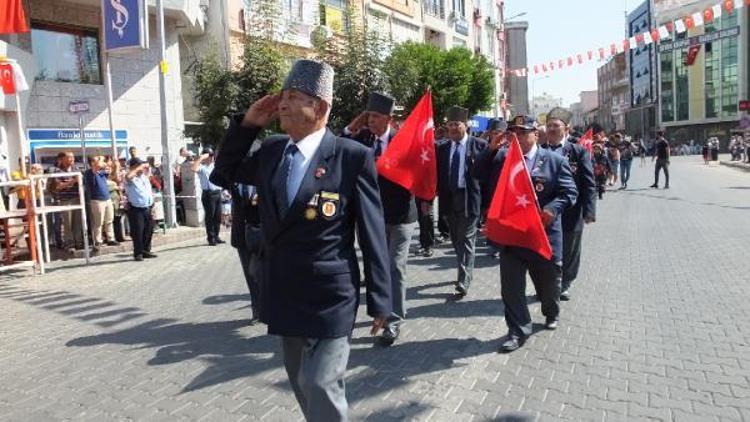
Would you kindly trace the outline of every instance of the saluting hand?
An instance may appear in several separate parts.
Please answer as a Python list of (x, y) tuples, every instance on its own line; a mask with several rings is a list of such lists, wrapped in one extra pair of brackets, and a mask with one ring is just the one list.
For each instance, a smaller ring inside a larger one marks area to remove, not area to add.
[(242, 122), (242, 126), (248, 127), (252, 126), (262, 128), (264, 128), (277, 119), (279, 113), (278, 109), (281, 98), (281, 94), (276, 94), (265, 96), (251, 105), (246, 112)]
[(353, 134), (357, 134), (363, 126), (367, 125), (368, 115), (366, 111), (359, 114), (347, 127), (349, 131)]
[(371, 332), (370, 334), (374, 336), (378, 334), (379, 331), (385, 326), (387, 322), (387, 318), (383, 317), (379, 317), (381, 318), (376, 318), (373, 320)]

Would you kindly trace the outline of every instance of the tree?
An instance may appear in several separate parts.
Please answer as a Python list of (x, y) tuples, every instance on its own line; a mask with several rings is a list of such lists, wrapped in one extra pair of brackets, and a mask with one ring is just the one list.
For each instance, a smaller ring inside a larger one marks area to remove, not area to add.
[(329, 121), (330, 126), (336, 128), (342, 128), (361, 112), (365, 109), (370, 91), (385, 91), (387, 86), (383, 69), (387, 52), (391, 42), (376, 32), (361, 25), (354, 9), (350, 8), (346, 11), (345, 19), (347, 24), (342, 37), (316, 38), (316, 48), (319, 58), (332, 66), (335, 72), (333, 104)]
[(203, 144), (218, 146), (225, 134), (226, 128), (225, 120), (233, 106), (236, 90), (232, 73), (222, 65), (215, 54), (209, 54), (195, 66), (195, 88), (198, 112), (203, 125), (197, 126), (191, 136)]
[(241, 112), (245, 110), (253, 103), (267, 94), (275, 92), (280, 88), (283, 78), (287, 71), (287, 66), (284, 56), (274, 44), (262, 38), (253, 36), (246, 36), (241, 67), (233, 73), (234, 82), (238, 89), (238, 93), (234, 102), (234, 110)]
[(406, 110), (411, 110), (427, 88), (431, 87), (433, 95), (433, 109), (437, 121), (441, 121), (448, 107), (458, 105), (469, 109), (470, 114), (489, 108), (494, 98), (494, 69), (482, 55), (474, 55), (466, 49), (458, 47), (445, 51), (433, 45), (413, 42), (406, 42), (395, 47), (386, 61), (385, 71), (392, 94), (403, 104)]

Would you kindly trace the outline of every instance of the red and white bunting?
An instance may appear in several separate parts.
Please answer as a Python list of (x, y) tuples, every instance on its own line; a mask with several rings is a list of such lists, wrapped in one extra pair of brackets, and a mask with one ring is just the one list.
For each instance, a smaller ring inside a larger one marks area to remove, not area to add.
[[(634, 35), (620, 42), (616, 42), (569, 56), (563, 59), (553, 60), (533, 66), (534, 75), (553, 71), (584, 64), (586, 60), (592, 61), (596, 58), (600, 61), (643, 45), (649, 45), (662, 42), (672, 38), (673, 33), (681, 34), (713, 22), (720, 18), (724, 14), (734, 14), (737, 10), (750, 5), (750, 0), (720, 0), (720, 2), (711, 7), (674, 20), (640, 33)], [(528, 76), (529, 69), (520, 69), (509, 73), (516, 76)]]

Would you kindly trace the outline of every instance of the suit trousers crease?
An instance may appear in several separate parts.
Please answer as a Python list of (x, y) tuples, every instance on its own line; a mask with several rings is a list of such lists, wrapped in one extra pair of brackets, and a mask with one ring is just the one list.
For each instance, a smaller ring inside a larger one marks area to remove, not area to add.
[(284, 363), (289, 379), (298, 402), (307, 421), (312, 422), (325, 422), (348, 421), (347, 413), (348, 405), (345, 393), (345, 384), (344, 379), (350, 351), (349, 337), (323, 339), (292, 337), (282, 337), (282, 346)]
[(519, 254), (513, 248), (505, 247), (500, 254), (501, 282), (501, 294), (504, 305), (505, 320), (510, 334), (521, 337), (532, 335), (533, 327), (526, 299), (526, 275), (528, 271), (535, 287), (537, 296), (541, 303), (542, 314), (547, 318), (552, 319), (559, 317), (560, 307), (560, 299), (561, 267), (553, 262), (530, 252)]
[(561, 291), (568, 290), (577, 277), (580, 266), (582, 239), (582, 230), (563, 232), (563, 256), (562, 279)]
[(406, 276), (409, 247), (414, 229), (414, 223), (407, 223), (403, 224), (386, 224), (386, 236), (388, 247), (390, 266), (392, 297), (392, 312), (388, 320), (388, 326), (397, 326), (401, 324), (406, 317)]
[(204, 217), (207, 239), (208, 242), (216, 242), (219, 238), (219, 234), (221, 222), (221, 191), (204, 191), (202, 193), (201, 200), (204, 211)]
[[(416, 200), (418, 217), (419, 233), (420, 245), (423, 249), (431, 249), (434, 247), (435, 239), (435, 228), (433, 206), (430, 201), (426, 201), (418, 199)], [(423, 213), (423, 204), (427, 204), (431, 210), (427, 213)]]
[(153, 232), (153, 222), (150, 208), (139, 208), (131, 206), (127, 212), (133, 246), (133, 250), (134, 256), (142, 255), (143, 253), (151, 251), (151, 244)]
[(452, 245), (457, 258), (458, 267), (457, 282), (468, 288), (472, 282), (475, 257), (475, 244), (477, 233), (477, 225), (478, 217), (466, 217), (465, 191), (461, 190), (454, 193), (451, 199), (452, 201), (450, 211), (447, 217), (448, 218), (449, 232)]

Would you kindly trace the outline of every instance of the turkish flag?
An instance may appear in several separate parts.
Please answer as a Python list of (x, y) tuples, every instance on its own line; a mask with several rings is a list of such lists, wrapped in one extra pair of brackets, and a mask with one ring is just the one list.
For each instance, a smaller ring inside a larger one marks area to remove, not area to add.
[(691, 45), (688, 50), (688, 54), (685, 60), (685, 64), (686, 66), (690, 66), (694, 64), (698, 54), (700, 52), (702, 44), (697, 44), (695, 45)]
[(539, 208), (526, 164), (517, 139), (513, 136), (510, 145), (492, 202), (488, 211), (485, 232), (488, 239), (500, 245), (507, 246), (515, 246), (529, 249), (548, 259), (552, 258), (552, 252), (550, 244), (541, 220)]
[(3, 94), (8, 95), (12, 95), (16, 93), (16, 88), (14, 80), (14, 71), (12, 65), (9, 63), (0, 63), (0, 85), (2, 89)]
[(592, 155), (593, 153), (593, 131), (594, 130), (590, 129), (579, 139), (579, 144), (584, 148)]
[(431, 91), (424, 94), (403, 124), (397, 134), (389, 143), (384, 153), (378, 160), (376, 166), (380, 175), (408, 190), (418, 198), (429, 201), (435, 199), (437, 187), (437, 167), (434, 140), (434, 126)]
[(26, 19), (22, 4), (22, 0), (3, 0), (0, 3), (0, 34), (5, 34), (29, 32), (29, 28)]

